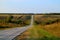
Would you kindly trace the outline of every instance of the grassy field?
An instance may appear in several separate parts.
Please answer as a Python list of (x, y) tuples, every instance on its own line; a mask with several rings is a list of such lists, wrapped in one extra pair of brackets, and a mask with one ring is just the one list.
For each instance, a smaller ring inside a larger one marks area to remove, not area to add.
[(17, 15), (15, 14), (0, 14), (0, 29), (7, 28), (20, 27), (27, 25), (29, 25), (31, 20), (31, 15), (26, 15), (20, 14), (22, 15), (18, 14)]
[[(33, 26), (23, 33), (15, 38), (17, 40), (60, 40), (60, 15), (34, 15), (34, 19), (33, 22), (34, 20)], [(31, 21), (30, 18), (31, 20), (31, 15), (10, 15), (6, 14), (8, 15), (0, 15), (0, 29), (1, 29), (5, 28), (3, 29), (8, 28), (21, 27), (27, 25), (29, 25)]]
[[(60, 40), (60, 34), (59, 30), (55, 31), (54, 30), (50, 31), (50, 28), (47, 32), (46, 27), (45, 29), (41, 27), (45, 27), (43, 26), (39, 25), (35, 25), (31, 28), (30, 28), (25, 32), (17, 37), (16, 36), (16, 40)], [(57, 31), (59, 34), (56, 34)], [(51, 26), (51, 25), (50, 24), (50, 26)], [(55, 30), (56, 30), (56, 29), (55, 28)]]
[[(56, 36), (60, 37), (60, 15), (43, 15), (41, 16), (40, 14), (38, 18), (38, 15), (36, 15), (34, 20), (36, 21), (34, 25), (38, 25), (39, 26), (43, 29), (47, 31), (55, 36)], [(36, 18), (37, 18), (37, 19), (36, 20)], [(37, 23), (36, 24), (36, 22), (37, 22)]]
[(16, 40), (60, 40), (60, 15), (35, 15), (34, 18), (34, 26), (28, 29), (27, 31), (20, 35), (16, 37)]

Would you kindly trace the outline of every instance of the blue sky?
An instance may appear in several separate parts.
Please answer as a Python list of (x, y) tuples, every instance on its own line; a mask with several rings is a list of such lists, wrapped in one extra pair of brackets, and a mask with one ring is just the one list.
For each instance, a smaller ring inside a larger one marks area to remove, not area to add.
[(60, 13), (60, 0), (0, 0), (0, 13), (50, 13), (51, 12), (55, 13), (56, 12)]

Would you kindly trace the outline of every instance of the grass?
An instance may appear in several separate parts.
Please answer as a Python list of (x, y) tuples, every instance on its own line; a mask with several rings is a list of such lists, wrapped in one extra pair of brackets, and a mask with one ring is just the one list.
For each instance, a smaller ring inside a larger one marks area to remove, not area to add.
[[(12, 14), (10, 15), (10, 14), (5, 14), (5, 15), (3, 14), (2, 15), (0, 14), (0, 29), (5, 29), (5, 28), (22, 27), (22, 26), (25, 26), (30, 24), (30, 21), (31, 21), (30, 19), (32, 18), (29, 18), (29, 17), (32, 17), (30, 15), (24, 15), (22, 14), (22, 15), (19, 15), (20, 14), (16, 15), (16, 14)], [(21, 17), (22, 16), (22, 17)], [(28, 18), (27, 17), (28, 17)], [(20, 20), (21, 19), (21, 20)], [(11, 21), (12, 21), (12, 22)]]
[[(53, 40), (57, 39), (55, 40), (60, 39), (59, 37), (57, 37), (54, 35), (50, 33), (42, 28), (41, 27), (43, 26), (35, 25), (31, 28), (28, 29), (30, 30), (28, 30), (21, 35), (16, 38), (17, 40), (23, 40), (21, 39), (27, 40), (48, 40), (46, 39), (51, 40), (52, 39)], [(19, 38), (20, 38), (20, 39), (19, 39)]]
[[(58, 15), (57, 18), (55, 18), (56, 16), (54, 16), (52, 15), (52, 16), (49, 16), (49, 18), (47, 18), (48, 16), (46, 17), (44, 15), (38, 15), (38, 16), (35, 16), (34, 20), (37, 20), (39, 22), (40, 20), (43, 22), (42, 24), (44, 24), (44, 25), (42, 25), (38, 23), (38, 24), (34, 23), (34, 26), (32, 28), (29, 28), (30, 29), (25, 32), (23, 34), (17, 37), (17, 40), (60, 40), (60, 22), (59, 22), (59, 19), (60, 19)], [(41, 16), (44, 16), (43, 18), (41, 18)], [(39, 19), (39, 17), (42, 19)], [(51, 22), (53, 22), (52, 24)], [(45, 23), (47, 23), (47, 25)], [(46, 22), (44, 23), (44, 22)], [(19, 39), (20, 38), (20, 39)]]
[[(43, 16), (39, 15), (35, 15), (34, 17), (35, 19), (34, 20), (38, 22), (37, 25), (35, 21), (34, 23), (35, 27), (36, 25), (42, 29), (45, 30), (51, 34), (53, 34), (55, 36), (60, 37), (60, 15), (41, 15)], [(42, 23), (41, 24), (41, 22), (42, 22)], [(39, 23), (40, 23), (40, 24), (39, 25)]]
[(38, 27), (39, 26), (34, 26), (31, 30), (31, 35), (35, 35), (33, 34), (38, 35), (39, 38), (40, 36), (41, 35), (48, 37), (53, 37), (53, 35), (48, 32), (47, 31), (43, 29)]

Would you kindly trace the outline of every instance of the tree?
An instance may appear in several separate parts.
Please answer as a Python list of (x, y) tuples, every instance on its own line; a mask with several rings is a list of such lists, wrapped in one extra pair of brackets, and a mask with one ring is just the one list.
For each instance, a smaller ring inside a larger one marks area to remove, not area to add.
[(12, 22), (13, 16), (11, 16), (10, 15), (9, 20), (8, 22)]

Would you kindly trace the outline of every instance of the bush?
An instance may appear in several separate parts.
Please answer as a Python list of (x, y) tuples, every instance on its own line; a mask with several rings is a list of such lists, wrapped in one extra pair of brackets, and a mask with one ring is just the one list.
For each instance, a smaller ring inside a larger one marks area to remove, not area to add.
[(37, 21), (34, 21), (35, 24), (41, 24)]
[(20, 24), (24, 21), (21, 20), (16, 21), (17, 25), (18, 24), (20, 23)]
[(12, 22), (13, 16), (10, 16), (8, 22)]
[(58, 22), (60, 22), (60, 19), (55, 19), (57, 20), (47, 20), (46, 22), (44, 21), (35, 21), (35, 24), (47, 25), (52, 24)]

